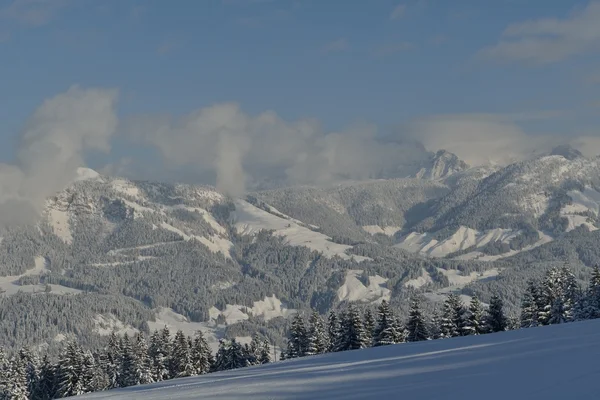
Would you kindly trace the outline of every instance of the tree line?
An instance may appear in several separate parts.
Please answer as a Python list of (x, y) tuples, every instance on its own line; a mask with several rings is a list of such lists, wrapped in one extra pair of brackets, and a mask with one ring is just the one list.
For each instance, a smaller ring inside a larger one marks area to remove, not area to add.
[(52, 362), (47, 354), (41, 358), (28, 347), (9, 357), (0, 347), (0, 400), (47, 400), (73, 396), (99, 391), (151, 383), (177, 378), (200, 375), (212, 372), (271, 362), (269, 341), (261, 340), (256, 335), (250, 343), (243, 346), (234, 339), (221, 341), (215, 357), (200, 330), (193, 338), (178, 330), (173, 337), (166, 326), (162, 331), (156, 331), (148, 338), (142, 333), (138, 333), (133, 336), (111, 334), (105, 347), (96, 351), (84, 350), (80, 344), (75, 341), (69, 341), (64, 347), (56, 362)]
[[(281, 360), (320, 354), (404, 343), (482, 334), (589, 319), (600, 318), (600, 268), (594, 268), (588, 287), (584, 291), (578, 284), (572, 272), (566, 267), (549, 269), (541, 281), (529, 281), (522, 299), (520, 318), (507, 318), (502, 301), (497, 295), (492, 297), (487, 307), (475, 296), (466, 307), (456, 293), (449, 293), (440, 311), (435, 311), (428, 318), (423, 314), (419, 297), (411, 299), (408, 318), (403, 322), (385, 299), (379, 304), (375, 313), (368, 309), (363, 312), (353, 304), (338, 312), (331, 311), (326, 319), (315, 310), (307, 318), (298, 312), (290, 322), (287, 345), (281, 352)], [(192, 338), (178, 330), (173, 336), (166, 326), (163, 330), (153, 332), (148, 339), (142, 332), (132, 336), (111, 334), (105, 346), (95, 351), (86, 350), (76, 341), (67, 342), (55, 362), (46, 354), (40, 360), (40, 356), (26, 347), (9, 357), (0, 347), (0, 399), (35, 400), (47, 400), (118, 388), (251, 366), (271, 362), (271, 348), (268, 340), (255, 335), (250, 343), (243, 345), (234, 339), (222, 339), (214, 356), (200, 330)]]

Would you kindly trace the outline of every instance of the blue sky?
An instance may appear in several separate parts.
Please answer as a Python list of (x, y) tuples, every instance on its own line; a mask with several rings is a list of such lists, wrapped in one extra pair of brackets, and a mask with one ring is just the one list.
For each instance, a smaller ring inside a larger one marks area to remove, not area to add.
[[(422, 138), (428, 148), (456, 142), (457, 120), (484, 131), (492, 123), (491, 134), (483, 133), (482, 146), (489, 146), (489, 135), (503, 135), (503, 126), (520, 139), (532, 136), (593, 137), (597, 134), (600, 99), (600, 44), (600, 2), (556, 0), (406, 0), (343, 1), (339, 0), (102, 0), (0, 0), (0, 128), (0, 161), (13, 162), (22, 130), (32, 114), (44, 101), (68, 90), (74, 83), (83, 88), (117, 88), (120, 96), (115, 108), (121, 123), (111, 138), (112, 149), (107, 159), (93, 159), (96, 164), (132, 157), (143, 145), (172, 162), (154, 134), (134, 141), (123, 123), (141, 114), (182, 116), (225, 102), (236, 102), (244, 115), (252, 117), (271, 109), (287, 124), (310, 118), (320, 121), (321, 136), (366, 122), (377, 126), (377, 136), (412, 127), (411, 137)], [(425, 127), (415, 131), (413, 122), (434, 120)], [(168, 136), (180, 123), (174, 122), (162, 131)], [(202, 140), (182, 144), (203, 146)], [(242, 154), (253, 153), (242, 145)]]

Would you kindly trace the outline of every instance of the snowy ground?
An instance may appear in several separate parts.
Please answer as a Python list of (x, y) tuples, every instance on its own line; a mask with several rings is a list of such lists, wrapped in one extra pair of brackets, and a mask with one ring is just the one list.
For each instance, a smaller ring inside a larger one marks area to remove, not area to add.
[(163, 382), (82, 396), (91, 399), (159, 399), (274, 400), (285, 399), (306, 400), (310, 399), (347, 400), (369, 399), (456, 400), (482, 399), (491, 400), (524, 399), (531, 400), (574, 399), (592, 399), (598, 397), (597, 381), (600, 376), (600, 368), (597, 361), (600, 356), (600, 320), (596, 320), (494, 334), (398, 345), (297, 359), (261, 366)]

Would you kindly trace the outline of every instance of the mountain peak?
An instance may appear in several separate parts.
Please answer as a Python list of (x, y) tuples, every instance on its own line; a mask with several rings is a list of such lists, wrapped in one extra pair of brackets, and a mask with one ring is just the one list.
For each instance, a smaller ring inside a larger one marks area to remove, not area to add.
[(455, 154), (441, 148), (426, 161), (422, 167), (415, 175), (415, 178), (435, 180), (445, 178), (455, 173), (468, 169), (469, 165), (467, 164), (457, 156)]
[(551, 150), (550, 155), (557, 155), (562, 156), (568, 160), (572, 160), (583, 157), (582, 153), (568, 144), (563, 144), (565, 145), (560, 145), (555, 147)]

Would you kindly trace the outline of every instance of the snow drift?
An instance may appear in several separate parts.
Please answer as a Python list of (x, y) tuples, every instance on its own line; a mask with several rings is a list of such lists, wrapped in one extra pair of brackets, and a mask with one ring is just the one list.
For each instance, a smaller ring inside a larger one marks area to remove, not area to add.
[(597, 362), (600, 356), (600, 320), (589, 321), (484, 335), (397, 345), (321, 355), (195, 377), (166, 381), (154, 384), (91, 394), (80, 398), (99, 399), (217, 399), (221, 400), (328, 399), (415, 399), (432, 400), (436, 399), (457, 400), (480, 399), (492, 400), (521, 399), (536, 400), (597, 398), (597, 383), (600, 373)]

